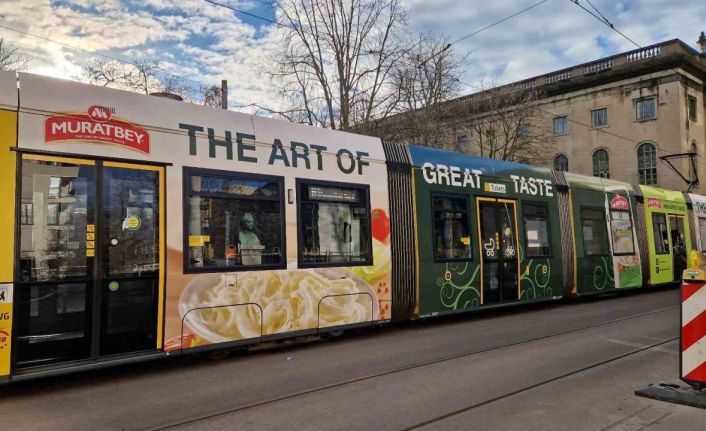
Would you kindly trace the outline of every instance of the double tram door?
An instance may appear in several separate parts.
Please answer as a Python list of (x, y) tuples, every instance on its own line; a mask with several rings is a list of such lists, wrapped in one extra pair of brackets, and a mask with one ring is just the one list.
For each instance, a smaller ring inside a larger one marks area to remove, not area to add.
[(482, 290), (481, 295), (481, 304), (487, 305), (505, 302), (513, 302), (519, 300), (518, 287), (518, 272), (519, 258), (517, 238), (516, 201), (502, 199), (478, 198), (477, 209), (480, 241)]
[(18, 241), (15, 298), (15, 321), (13, 351), (14, 368), (19, 369), (152, 350), (161, 346), (161, 323), (158, 319), (162, 288), (163, 246), (164, 237), (163, 202), (164, 172), (163, 167), (25, 154), (22, 158), (19, 197)]
[(687, 268), (686, 241), (684, 231), (684, 215), (669, 214), (669, 222), (672, 252), (673, 266), (673, 280), (680, 280), (683, 272)]

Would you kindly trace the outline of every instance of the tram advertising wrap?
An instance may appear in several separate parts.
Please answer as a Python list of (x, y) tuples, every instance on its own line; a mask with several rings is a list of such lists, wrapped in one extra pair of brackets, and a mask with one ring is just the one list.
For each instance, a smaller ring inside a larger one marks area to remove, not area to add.
[(677, 283), (693, 241), (704, 252), (706, 197), (468, 155), (309, 126), (29, 74), (0, 73), (0, 184), (12, 198), (0, 207), (0, 381), (8, 381), (211, 349), (254, 346), (258, 343), (445, 314)]

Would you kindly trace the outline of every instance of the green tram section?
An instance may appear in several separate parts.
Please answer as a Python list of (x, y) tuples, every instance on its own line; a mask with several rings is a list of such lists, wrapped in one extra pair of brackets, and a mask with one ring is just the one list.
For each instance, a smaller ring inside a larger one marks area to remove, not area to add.
[(417, 288), (418, 300), (418, 315), (423, 316), (463, 311), (480, 307), (556, 299), (563, 295), (562, 248), (555, 181), (550, 170), (527, 165), (493, 160), (424, 147), (409, 145), (408, 149), (412, 160), (418, 258)]
[(574, 280), (569, 286), (570, 293), (580, 295), (599, 293), (614, 289), (636, 288), (643, 286), (643, 274), (636, 222), (638, 217), (636, 190), (631, 184), (601, 178), (578, 175), (564, 172), (563, 175), (569, 188), (570, 202), (570, 219), (572, 235), (574, 262)]
[(649, 283), (655, 285), (674, 282), (680, 279), (680, 275), (686, 267), (686, 261), (687, 251), (692, 249), (688, 209), (683, 193), (644, 185), (640, 187), (643, 195), (647, 237), (647, 244), (649, 249), (650, 263)]

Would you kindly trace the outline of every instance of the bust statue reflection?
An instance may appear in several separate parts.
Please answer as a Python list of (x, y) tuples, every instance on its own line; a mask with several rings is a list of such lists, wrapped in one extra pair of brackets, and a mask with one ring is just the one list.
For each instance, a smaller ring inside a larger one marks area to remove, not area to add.
[(261, 246), (259, 239), (257, 235), (254, 231), (255, 227), (255, 223), (254, 218), (252, 214), (246, 211), (241, 219), (241, 229), (238, 235), (238, 242), (241, 248), (249, 248), (253, 246)]

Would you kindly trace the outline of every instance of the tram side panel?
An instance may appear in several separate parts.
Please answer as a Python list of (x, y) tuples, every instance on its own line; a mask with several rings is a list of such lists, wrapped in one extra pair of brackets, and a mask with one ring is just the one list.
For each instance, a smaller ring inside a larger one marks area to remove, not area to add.
[(0, 382), (6, 381), (11, 369), (13, 311), (14, 293), (15, 217), (16, 153), (11, 149), (16, 145), (17, 133), (17, 81), (15, 72), (0, 71), (0, 173), (0, 189), (5, 194), (5, 199), (0, 208)]
[(468, 311), (479, 307), (559, 298), (563, 295), (560, 238), (556, 197), (550, 171), (519, 164), (502, 162), (410, 145), (413, 164), (414, 192), (417, 227), (419, 314), (423, 316)]
[(645, 217), (650, 260), (650, 275), (649, 284), (656, 285), (670, 283), (681, 280), (681, 273), (686, 267), (686, 261), (687, 251), (692, 249), (692, 241), (690, 235), (690, 228), (687, 205), (683, 193), (649, 186), (642, 185), (641, 188), (644, 199)]
[(613, 289), (641, 287), (642, 283), (641, 261), (635, 226), (635, 200), (631, 185), (608, 180), (566, 173), (565, 175), (571, 186), (571, 196), (576, 249), (577, 289), (576, 294), (580, 295), (604, 292)]
[[(261, 341), (389, 320), (391, 315), (391, 275), (389, 209), (385, 156), (379, 139), (311, 127), (77, 83), (21, 74), (23, 102), (20, 118), (20, 152), (24, 160), (28, 203), (34, 199), (35, 215), (42, 214), (62, 231), (57, 242), (46, 242), (40, 227), (24, 229), (28, 247), (17, 267), (26, 267), (27, 277), (35, 277), (41, 264), (43, 280), (25, 280), (26, 292), (61, 283), (68, 272), (62, 263), (71, 257), (88, 276), (60, 295), (40, 296), (43, 305), (35, 310), (22, 307), (25, 324), (43, 318), (43, 333), (26, 334), (44, 348), (40, 362), (17, 364), (29, 372), (36, 366), (62, 366), (68, 361), (53, 354), (51, 346), (69, 338), (51, 338), (53, 311), (66, 306), (79, 329), (71, 330), (75, 339), (80, 335), (87, 348), (76, 361), (101, 361), (123, 347), (122, 353), (138, 355), (236, 343), (251, 344)], [(104, 343), (105, 336), (133, 330), (143, 319), (151, 349), (136, 350), (125, 343)], [(163, 280), (166, 286), (149, 285), (150, 291), (137, 291), (133, 278), (148, 279)], [(119, 262), (131, 277), (113, 277), (105, 262)], [(165, 224), (166, 231), (147, 230), (157, 218)], [(154, 308), (143, 318), (149, 296), (156, 292)], [(165, 260), (141, 264), (145, 255)], [(57, 304), (70, 296), (69, 306)], [(62, 249), (47, 251), (52, 243)]]
[(693, 248), (698, 250), (702, 255), (706, 254), (706, 196), (690, 193), (688, 197), (691, 203), (692, 208), (690, 220), (693, 224), (694, 238), (693, 242), (694, 242)]

